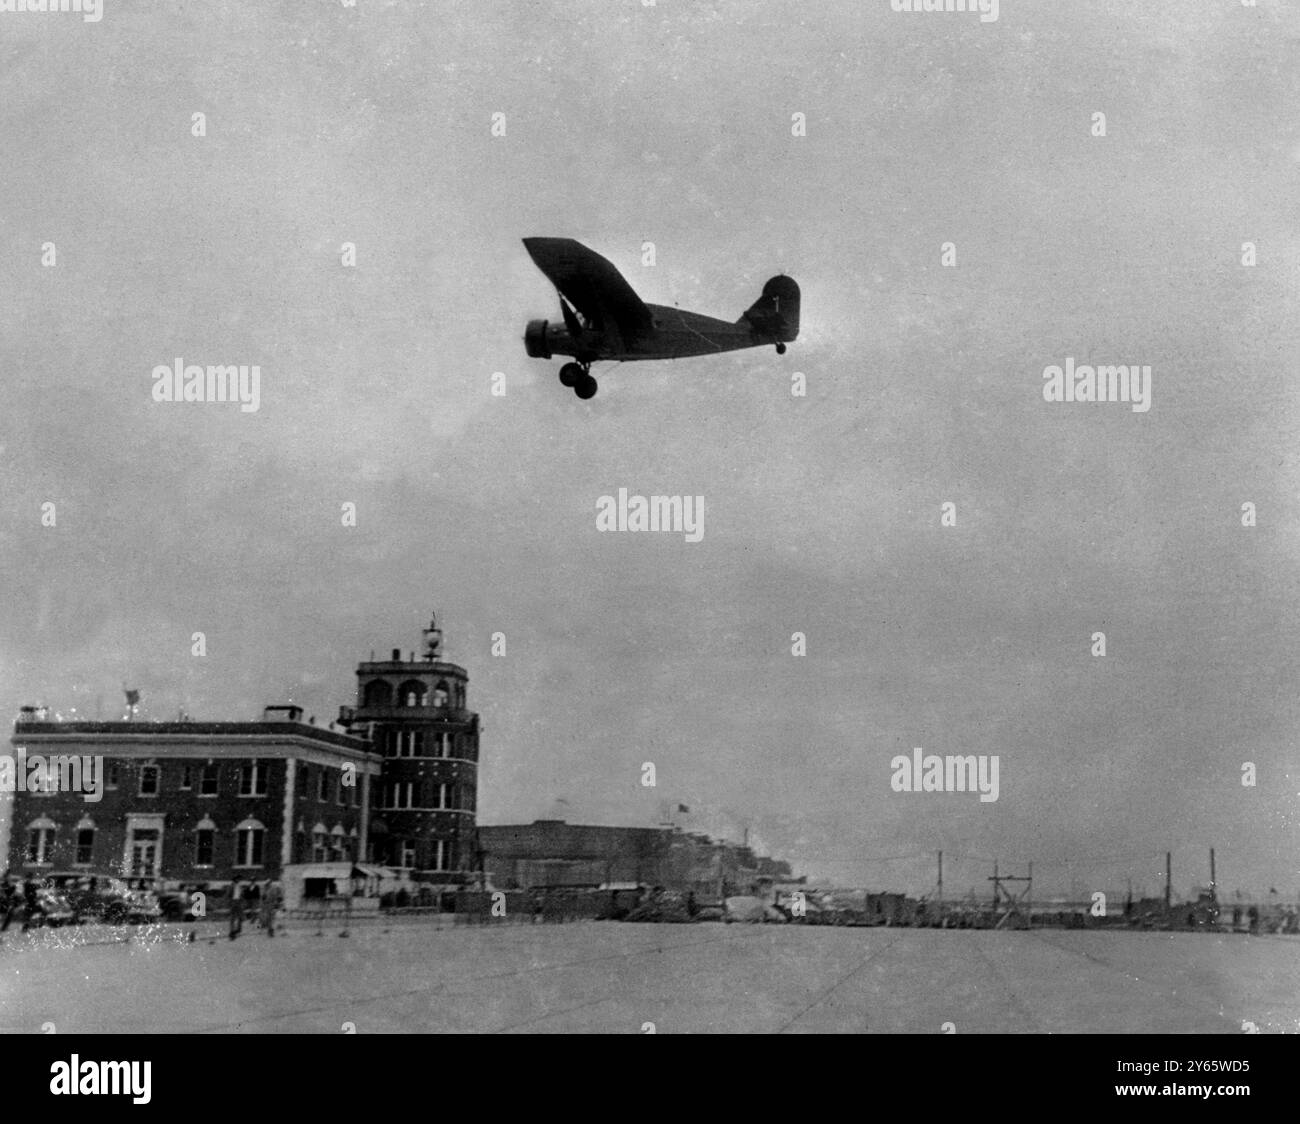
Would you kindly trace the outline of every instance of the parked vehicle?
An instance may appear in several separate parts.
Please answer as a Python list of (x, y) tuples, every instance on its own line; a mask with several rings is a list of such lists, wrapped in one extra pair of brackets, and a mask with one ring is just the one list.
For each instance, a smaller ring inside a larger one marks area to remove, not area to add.
[(66, 897), (53, 888), (45, 887), (37, 890), (37, 900), (40, 923), (52, 927), (75, 923), (76, 916)]
[(65, 901), (72, 914), (71, 925), (102, 920), (104, 901), (99, 888), (101, 883), (106, 882), (108, 876), (98, 876), (82, 871), (56, 871), (45, 876), (44, 883)]
[[(97, 890), (102, 902), (100, 910), (101, 918), (107, 924), (140, 924), (153, 922), (161, 919), (162, 911), (157, 896), (149, 890), (133, 887), (128, 880), (117, 878), (102, 879)], [(143, 885), (144, 879), (135, 880)]]

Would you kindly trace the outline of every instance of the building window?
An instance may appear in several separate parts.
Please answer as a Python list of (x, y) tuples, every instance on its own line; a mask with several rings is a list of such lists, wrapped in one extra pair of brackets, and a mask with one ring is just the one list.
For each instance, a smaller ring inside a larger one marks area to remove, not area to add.
[(343, 828), (337, 824), (330, 835), (330, 859), (335, 862), (344, 861), (346, 857), (346, 838)]
[(201, 827), (195, 831), (195, 866), (208, 867), (214, 865), (215, 829)]
[(405, 751), (403, 756), (408, 757), (413, 757), (422, 756), (423, 744), (423, 736), (421, 732), (415, 731), (406, 731), (405, 736)]
[(440, 870), (454, 870), (453, 859), (454, 861), (453, 842), (448, 840), (437, 840), (434, 847), (435, 869)]
[(297, 796), (304, 797), (309, 793), (309, 777), (310, 767), (304, 761), (300, 766), (297, 775)]
[(158, 795), (160, 784), (160, 767), (153, 764), (146, 764), (141, 766), (139, 785), (139, 796), (154, 796)]
[(391, 809), (408, 809), (414, 807), (414, 782), (390, 782), (385, 787), (385, 806)]
[(190, 790), (193, 786), (193, 766), (189, 764), (183, 764), (181, 778), (179, 787), (183, 790)]
[(328, 845), (328, 834), (323, 824), (317, 824), (313, 830), (312, 837), (313, 846), (312, 861), (316, 863), (326, 862)]
[(414, 868), (416, 860), (416, 849), (414, 843), (409, 840), (402, 840), (400, 850), (400, 857), (399, 866), (406, 868)]
[(258, 760), (253, 760), (242, 765), (240, 773), (240, 784), (239, 795), (258, 797), (267, 795), (267, 775), (269, 771), (265, 762)]
[(447, 707), (449, 695), (448, 683), (444, 680), (440, 680), (434, 690), (433, 695), (433, 706), (439, 708)]
[(28, 864), (45, 865), (51, 864), (55, 832), (55, 828), (52, 822), (44, 819), (35, 822), (29, 827), (27, 855)]
[(206, 763), (203, 768), (200, 780), (200, 796), (217, 796), (219, 788), (219, 766), (214, 763)]
[(238, 867), (257, 867), (262, 866), (265, 831), (264, 827), (260, 822), (253, 820), (245, 820), (236, 828), (236, 853), (234, 865)]
[(398, 697), (401, 704), (406, 707), (424, 707), (427, 702), (427, 688), (420, 682), (412, 680), (402, 684), (398, 689)]
[(385, 681), (379, 680), (369, 682), (365, 689), (363, 705), (367, 707), (389, 707), (392, 702), (392, 687)]
[(107, 772), (106, 787), (109, 789), (117, 789), (119, 784), (119, 762), (112, 761), (107, 764)]
[(78, 828), (76, 842), (75, 863), (79, 865), (90, 865), (93, 860), (93, 850), (95, 831), (93, 827)]
[(318, 800), (327, 802), (331, 799), (332, 791), (332, 777), (328, 768), (322, 768), (319, 775), (318, 792)]

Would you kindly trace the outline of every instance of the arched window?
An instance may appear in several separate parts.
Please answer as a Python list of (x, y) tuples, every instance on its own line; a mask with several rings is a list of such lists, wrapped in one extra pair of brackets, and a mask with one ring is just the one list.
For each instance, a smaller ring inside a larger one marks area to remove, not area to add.
[(417, 680), (411, 680), (402, 684), (398, 689), (399, 705), (407, 707), (421, 707), (426, 705), (427, 696), (426, 687)]
[(235, 827), (236, 847), (234, 867), (259, 867), (263, 865), (263, 859), (265, 836), (265, 829), (262, 823), (254, 819), (245, 819)]
[(216, 825), (212, 819), (206, 816), (196, 824), (194, 836), (194, 866), (209, 867), (214, 865)]
[(368, 707), (386, 707), (392, 705), (392, 688), (385, 680), (373, 680), (366, 685), (364, 696), (364, 705)]
[(440, 680), (434, 690), (433, 703), (434, 707), (447, 707), (449, 698), (449, 686), (446, 680)]
[(327, 861), (329, 841), (328, 831), (324, 823), (318, 822), (312, 828), (312, 861), (318, 863)]
[(74, 865), (91, 865), (93, 861), (94, 842), (96, 830), (94, 821), (88, 816), (84, 816), (76, 825), (76, 849), (74, 861)]
[(52, 854), (56, 829), (56, 823), (48, 817), (42, 816), (28, 823), (27, 864), (50, 865), (52, 861)]

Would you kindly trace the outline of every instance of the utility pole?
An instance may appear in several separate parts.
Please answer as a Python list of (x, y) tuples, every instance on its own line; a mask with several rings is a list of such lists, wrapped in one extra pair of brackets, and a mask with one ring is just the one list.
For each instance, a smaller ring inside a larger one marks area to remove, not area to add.
[(1171, 852), (1166, 852), (1166, 879), (1164, 899), (1166, 913), (1171, 909), (1171, 875), (1172, 865)]
[(942, 925), (943, 899), (943, 853), (941, 849), (938, 853), (938, 872), (937, 895), (940, 922)]
[[(1027, 902), (1032, 883), (1032, 863), (1028, 876), (1001, 876), (998, 872), (998, 864), (995, 859), (995, 874), (988, 879), (993, 883), (993, 905), (995, 914), (1000, 903), (1006, 907), (993, 928), (1000, 929), (1013, 914), (1024, 916), (1025, 928), (1029, 928), (1029, 917), (1027, 911)], [(1002, 883), (1017, 882), (1026, 883), (1026, 888), (1017, 895), (1003, 888)]]
[(1025, 892), (1026, 903), (1025, 910), (1026, 920), (1028, 927), (1032, 928), (1032, 883), (1033, 865), (1030, 861), (1028, 864), (1028, 875), (1027, 886)]
[(1214, 848), (1210, 848), (1209, 854), (1210, 862), (1210, 895), (1211, 901), (1217, 901), (1217, 891), (1215, 861), (1215, 852)]

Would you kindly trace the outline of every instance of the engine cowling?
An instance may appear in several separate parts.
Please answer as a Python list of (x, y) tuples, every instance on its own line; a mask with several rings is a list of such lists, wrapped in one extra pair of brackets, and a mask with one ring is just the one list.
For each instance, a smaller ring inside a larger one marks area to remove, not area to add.
[(548, 359), (552, 357), (552, 352), (547, 338), (548, 330), (548, 320), (532, 320), (527, 324), (524, 338), (526, 353), (529, 357), (535, 358)]

